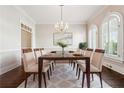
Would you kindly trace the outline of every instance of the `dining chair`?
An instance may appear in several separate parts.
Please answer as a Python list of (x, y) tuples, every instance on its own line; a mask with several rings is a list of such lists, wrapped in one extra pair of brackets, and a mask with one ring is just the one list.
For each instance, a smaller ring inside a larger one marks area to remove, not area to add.
[[(90, 65), (90, 72), (93, 76), (93, 74), (98, 74), (100, 79), (101, 87), (102, 88), (103, 87), (102, 80), (102, 75), (101, 77), (102, 69), (102, 58), (103, 60), (105, 50), (103, 49), (95, 49), (95, 51), (94, 51)], [(83, 72), (82, 83), (82, 88), (84, 85), (84, 81), (86, 72), (86, 68), (85, 64), (79, 64), (79, 69)]]
[[(76, 68), (76, 76), (78, 76), (78, 80), (80, 78), (80, 72), (82, 71), (79, 69), (79, 65), (81, 65), (81, 64), (85, 64), (85, 61), (84, 60), (78, 60), (76, 62), (77, 63), (77, 68)], [(87, 48), (86, 50), (84, 50), (84, 52), (83, 52), (83, 56), (87, 56), (87, 57), (90, 57), (90, 60), (92, 60), (92, 55), (93, 55), (93, 49), (90, 48)], [(90, 62), (91, 62), (91, 61)]]
[[(22, 55), (23, 63), (25, 74), (25, 89), (27, 85), (28, 76), (30, 76), (32, 74), (38, 74), (38, 65), (34, 57), (34, 54), (31, 48), (25, 48), (27, 49), (22, 49)], [(43, 65), (43, 72), (42, 73), (45, 85), (45, 87), (47, 87), (46, 80), (46, 72), (48, 71), (49, 67), (49, 65), (45, 65), (47, 64)]]
[[(33, 51), (34, 49), (34, 53), (37, 64), (38, 63), (38, 59), (41, 55), (42, 57), (42, 51), (41, 53), (42, 49), (43, 48), (34, 48)], [(49, 65), (50, 66), (48, 72), (47, 70), (48, 78), (50, 81), (50, 71), (52, 74), (51, 63), (49, 60), (44, 60), (44, 65)]]
[[(49, 61), (50, 65), (50, 70), (52, 76), (52, 69), (54, 72), (54, 67), (55, 61), (53, 60), (51, 60)], [(42, 55), (46, 55), (44, 54), (52, 53), (48, 51), (43, 48), (40, 48), (41, 54)], [(52, 51), (55, 53), (56, 53), (56, 51)]]
[[(80, 49), (79, 49), (76, 51), (72, 53), (76, 56), (79, 56), (84, 54), (84, 50)], [(75, 68), (76, 63), (77, 65), (77, 60), (72, 60), (74, 61), (70, 61), (69, 64), (71, 64), (71, 67), (73, 63), (73, 71)]]

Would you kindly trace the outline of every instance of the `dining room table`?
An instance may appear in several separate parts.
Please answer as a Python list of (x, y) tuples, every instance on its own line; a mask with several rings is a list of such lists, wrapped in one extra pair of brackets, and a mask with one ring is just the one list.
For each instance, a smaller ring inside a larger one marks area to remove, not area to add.
[(71, 61), (78, 60), (85, 60), (86, 70), (87, 85), (87, 88), (90, 88), (90, 57), (84, 56), (85, 55), (76, 54), (72, 52), (67, 52), (63, 54), (59, 52), (52, 52), (48, 53), (39, 57), (38, 60), (38, 87), (41, 88), (42, 88), (42, 77), (43, 65), (43, 61), (46, 60), (50, 60), (54, 61), (61, 60), (67, 60)]

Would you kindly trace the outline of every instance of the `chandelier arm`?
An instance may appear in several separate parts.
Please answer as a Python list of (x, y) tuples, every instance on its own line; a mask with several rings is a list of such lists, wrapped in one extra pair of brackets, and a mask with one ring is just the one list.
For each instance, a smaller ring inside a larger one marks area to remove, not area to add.
[(56, 23), (55, 28), (57, 31), (61, 31), (61, 32), (69, 30), (68, 29), (68, 24), (63, 22), (63, 6), (65, 5), (60, 5), (61, 13), (61, 21)]

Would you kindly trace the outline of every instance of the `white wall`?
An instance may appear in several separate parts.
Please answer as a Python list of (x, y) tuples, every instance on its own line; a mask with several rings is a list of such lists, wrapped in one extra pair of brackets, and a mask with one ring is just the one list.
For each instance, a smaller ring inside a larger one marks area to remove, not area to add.
[[(61, 49), (60, 47), (56, 46), (53, 45), (53, 33), (56, 32), (53, 24), (37, 24), (36, 27), (36, 34), (35, 32), (36, 36), (35, 34), (36, 40), (36, 47), (40, 47), (52, 50)], [(73, 34), (73, 43), (70, 47), (69, 45), (67, 48), (64, 49), (71, 49), (69, 48), (73, 49), (71, 48), (75, 49), (76, 48), (77, 50), (79, 42), (85, 42), (86, 40), (86, 25), (80, 24), (70, 24), (69, 27), (69, 32), (72, 32)]]
[[(28, 25), (33, 28), (33, 32), (34, 34), (35, 27), (34, 23), (30, 18), (29, 16), (28, 16), (21, 10), (17, 7), (13, 6), (0, 6), (0, 74), (2, 74), (10, 70), (15, 68), (21, 64), (21, 22), (23, 22), (23, 23)], [(32, 38), (34, 39), (34, 37)], [(34, 40), (32, 41), (34, 42)]]

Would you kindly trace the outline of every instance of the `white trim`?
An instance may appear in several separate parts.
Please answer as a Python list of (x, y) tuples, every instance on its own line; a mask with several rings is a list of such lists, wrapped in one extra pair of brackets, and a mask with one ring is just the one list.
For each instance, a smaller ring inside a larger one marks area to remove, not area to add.
[[(8, 66), (5, 67), (4, 65), (4, 68), (0, 67), (1, 68), (0, 72), (0, 76), (1, 75), (7, 72), (16, 68), (21, 65), (21, 61), (20, 64), (12, 64)], [(19, 59), (19, 61), (20, 61), (20, 60)]]
[(123, 59), (121, 58), (116, 56), (104, 54), (106, 55), (104, 57), (107, 59), (114, 61), (120, 62), (121, 61), (122, 63)]
[[(88, 44), (90, 48), (93, 48), (93, 42), (92, 42), (93, 39), (89, 37), (91, 37), (91, 34), (93, 36), (93, 34), (90, 32), (93, 31), (94, 28), (96, 29), (96, 47), (95, 48), (98, 48), (98, 26), (95, 24), (90, 25), (89, 29), (90, 28), (88, 32)], [(92, 42), (92, 44), (89, 43)], [(90, 46), (90, 45), (92, 45)], [(91, 40), (92, 39), (92, 40)], [(90, 40), (91, 40), (91, 41)], [(91, 47), (92, 46), (92, 47)]]
[(21, 49), (2, 49), (4, 50), (0, 50), (0, 53), (4, 52), (8, 52), (17, 51), (21, 51)]
[[(124, 21), (122, 14), (120, 12), (116, 12), (116, 11), (115, 12), (108, 12), (103, 20), (100, 28), (100, 35), (102, 35), (102, 26), (105, 21), (108, 20), (112, 14), (115, 14), (118, 15), (120, 17), (120, 32), (118, 34), (120, 35), (118, 36), (118, 41), (120, 45), (119, 49), (121, 48), (121, 51), (120, 50), (118, 50), (120, 54), (119, 55), (120, 55), (120, 57), (117, 57), (117, 56), (109, 56), (109, 55), (106, 55), (106, 57), (111, 58), (116, 60), (119, 60), (119, 61), (124, 61), (124, 41), (123, 40), (124, 38), (123, 26), (124, 26), (123, 21)], [(103, 47), (103, 44), (102, 44), (103, 40), (102, 40), (102, 36), (100, 36), (101, 38), (100, 39), (101, 40), (101, 44), (100, 45), (101, 47)], [(120, 40), (121, 37), (121, 40)], [(121, 41), (121, 42), (120, 42)]]

